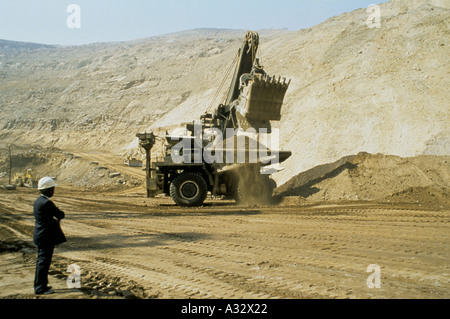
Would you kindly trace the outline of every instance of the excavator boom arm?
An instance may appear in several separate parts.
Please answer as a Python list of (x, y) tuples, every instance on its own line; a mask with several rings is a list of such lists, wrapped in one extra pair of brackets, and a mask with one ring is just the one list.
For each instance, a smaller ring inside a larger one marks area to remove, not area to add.
[(246, 34), (245, 39), (239, 51), (239, 56), (237, 64), (233, 76), (228, 94), (225, 104), (228, 105), (230, 104), (239, 97), (240, 91), (239, 87), (240, 85), (240, 78), (243, 74), (251, 72), (254, 64), (259, 44), (259, 36), (257, 32), (249, 31)]

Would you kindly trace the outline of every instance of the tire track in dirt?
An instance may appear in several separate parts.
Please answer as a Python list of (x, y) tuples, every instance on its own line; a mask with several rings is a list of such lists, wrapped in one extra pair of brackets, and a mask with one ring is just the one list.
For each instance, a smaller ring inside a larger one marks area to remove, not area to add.
[[(203, 254), (195, 250), (182, 249), (178, 248), (166, 247), (164, 248), (170, 250), (173, 255), (179, 255), (180, 253), (185, 256), (189, 259), (191, 264), (195, 264), (197, 259), (200, 260), (207, 258), (211, 264), (218, 266), (219, 264), (217, 255), (215, 259), (211, 261), (212, 254)], [(190, 243), (189, 240), (184, 240), (182, 245), (186, 246), (187, 245), (196, 249), (204, 246), (203, 242)], [(226, 276), (222, 275), (226, 272), (221, 272), (219, 276), (222, 279), (227, 278), (229, 282), (229, 279), (235, 277), (239, 278), (244, 277), (236, 274), (233, 276), (228, 275)], [(224, 269), (228, 271), (231, 268), (228, 264), (225, 268), (221, 265), (220, 269)], [(219, 249), (221, 251), (230, 251), (222, 245)], [(217, 247), (211, 247), (207, 248), (210, 251), (217, 251)], [(141, 233), (143, 232), (134, 230), (132, 231), (128, 231), (128, 234), (133, 233)], [(163, 234), (165, 238), (173, 239), (170, 234)], [(237, 295), (238, 290), (232, 288), (233, 294)], [(281, 296), (294, 296), (286, 292)], [(248, 296), (256, 297), (254, 293), (247, 293)], [(243, 280), (234, 279), (233, 282), (238, 283)], [(167, 260), (172, 260), (171, 256), (165, 256)], [(192, 265), (186, 265), (183, 268), (189, 267), (193, 269)], [(232, 246), (236, 248), (240, 245), (233, 244)], [(198, 273), (201, 269), (197, 267), (196, 270)], [(178, 273), (180, 270), (174, 270), (174, 273)], [(161, 256), (161, 252), (158, 252), (157, 256)], [(206, 285), (211, 287), (211, 282)], [(262, 296), (259, 292), (256, 296)], [(180, 264), (174, 263), (175, 267)], [(173, 267), (173, 265), (166, 265), (166, 267), (171, 266)], [(201, 276), (205, 273), (200, 272)], [(249, 286), (249, 283), (244, 286)], [(231, 289), (228, 287), (228, 292)], [(298, 297), (298, 294), (294, 295)], [(142, 267), (144, 265), (139, 265)]]
[[(179, 250), (181, 254), (189, 255), (189, 258), (192, 258), (193, 255), (198, 256), (196, 255), (201, 255), (197, 252), (192, 252), (188, 251), (185, 249), (181, 250)], [(223, 251), (229, 251), (227, 252), (233, 251), (233, 248), (239, 247), (236, 244), (231, 246), (225, 247), (220, 247), (220, 250)], [(321, 257), (312, 261), (308, 262), (308, 264), (315, 263), (316, 263), (317, 260), (321, 260), (319, 259), (323, 257)], [(209, 251), (210, 249), (215, 250), (218, 248), (214, 247), (210, 247)], [(209, 253), (208, 255), (204, 257), (211, 257), (211, 255)], [(332, 267), (326, 267), (328, 269)], [(188, 244), (192, 246), (192, 244), (189, 244), (188, 242)], [(346, 257), (345, 255), (344, 258)], [(245, 248), (247, 248), (246, 246)]]
[[(186, 273), (186, 266), (182, 264), (172, 263), (165, 263), (164, 267), (155, 267), (133, 262), (129, 259), (126, 261), (116, 258), (97, 256), (92, 256), (90, 260), (88, 267), (97, 271), (124, 278), (136, 281), (145, 289), (156, 291), (164, 296), (168, 296), (172, 298), (228, 298), (222, 294), (226, 291), (230, 299), (233, 295), (236, 298), (260, 298), (261, 296), (245, 292), (238, 289), (221, 281), (208, 280), (209, 276), (205, 277), (203, 272), (199, 277), (196, 272)], [(183, 271), (183, 275), (179, 276), (181, 268)]]
[[(214, 286), (218, 284), (216, 283), (208, 281), (202, 285), (203, 280), (197, 279), (192, 279), (193, 283), (191, 284), (186, 284), (186, 277), (181, 281), (171, 276), (161, 276), (165, 272), (161, 270), (175, 268), (172, 273), (176, 274), (180, 272), (179, 270), (180, 266), (176, 263), (166, 263), (165, 268), (158, 268), (156, 279), (163, 282), (159, 283), (166, 292), (184, 297), (200, 296), (204, 295), (198, 292), (201, 291), (208, 291), (208, 296), (218, 296), (217, 291), (228, 291), (237, 296), (254, 298), (260, 296), (247, 293), (243, 294), (237, 290), (229, 286), (227, 287), (220, 286), (219, 288), (214, 289)], [(106, 257), (98, 257), (94, 254), (87, 259), (95, 259), (98, 264), (98, 259), (102, 260), (100, 267), (104, 273), (106, 268), (107, 269), (112, 272), (119, 273), (136, 280), (135, 276), (137, 272), (132, 269), (140, 269), (139, 275), (136, 277), (140, 277), (142, 272), (146, 267), (141, 263), (138, 268), (130, 268), (130, 262), (128, 261), (124, 263), (116, 259), (108, 258), (109, 263), (105, 263)], [(184, 240), (178, 236), (167, 233), (159, 233), (158, 236), (170, 240), (176, 239), (178, 241), (181, 239), (184, 244), (190, 239)], [(133, 229), (126, 229), (128, 236), (141, 235), (144, 231)], [(198, 288), (192, 289), (188, 288), (196, 286), (204, 287), (202, 289)], [(99, 233), (99, 230), (93, 231), (94, 227), (90, 227), (92, 232)], [(109, 231), (118, 229), (116, 227), (112, 227)], [(69, 228), (77, 228), (74, 224)], [(93, 267), (98, 271), (100, 271), (99, 267)], [(150, 274), (146, 274), (153, 278), (156, 278)], [(175, 282), (176, 284), (172, 285), (168, 283)], [(149, 233), (147, 229), (145, 233)], [(182, 253), (186, 254), (186, 250)], [(93, 265), (89, 265), (90, 269)], [(120, 268), (116, 266), (120, 264)], [(209, 255), (205, 257), (212, 257)], [(124, 228), (122, 226), (118, 228)]]
[[(368, 245), (366, 249), (360, 247), (359, 252), (355, 253), (353, 248), (349, 246), (348, 250), (353, 252), (350, 254), (345, 254), (339, 258), (345, 260), (349, 256), (356, 256), (360, 254), (364, 255), (368, 252), (374, 251), (375, 252), (382, 248), (386, 244), (382, 243), (377, 247), (371, 247), (372, 244)], [(316, 242), (310, 246), (314, 247), (326, 249), (328, 248), (321, 246), (326, 245), (330, 243), (330, 237), (326, 235), (323, 239), (320, 233), (311, 238)], [(350, 242), (354, 242), (359, 245), (367, 241), (368, 240), (362, 239), (357, 237), (353, 238), (350, 237)], [(323, 253), (325, 254), (320, 254), (319, 253), (319, 257), (313, 260), (312, 263), (319, 264), (316, 262), (323, 259), (327, 260), (327, 252)], [(275, 245), (274, 239), (270, 239), (271, 245)], [(395, 248), (392, 255), (398, 255)], [(317, 252), (313, 250), (312, 252), (313, 256), (318, 254)], [(367, 264), (365, 265), (361, 265), (360, 269), (364, 269)], [(333, 252), (336, 258), (340, 256), (336, 256), (336, 248)], [(230, 251), (231, 249), (230, 247), (223, 250)], [(312, 254), (310, 252), (306, 251), (306, 254)], [(324, 266), (324, 268), (328, 269), (328, 266)], [(329, 231), (324, 230), (326, 234)], [(399, 260), (400, 263), (404, 260)], [(396, 228), (396, 225), (392, 226)], [(286, 246), (290, 246), (289, 244)], [(267, 247), (265, 250), (267, 251)], [(361, 237), (361, 235), (358, 236)], [(308, 263), (311, 264), (311, 262)]]
[[(375, 248), (375, 251), (379, 250), (381, 247), (377, 248)], [(361, 242), (357, 240), (356, 242), (358, 243)], [(370, 245), (369, 248), (371, 248)], [(330, 268), (329, 266), (328, 268)], [(372, 248), (372, 250), (373, 250), (373, 249)], [(355, 254), (354, 253), (354, 255), (355, 255)], [(367, 265), (367, 264), (366, 263), (366, 265)]]
[[(185, 209), (173, 206), (168, 199), (149, 199), (107, 196), (91, 193), (62, 192), (54, 200), (67, 209), (63, 226), (69, 241), (57, 249), (57, 255), (70, 260), (79, 260), (87, 272), (92, 271), (133, 281), (139, 284), (145, 296), (156, 296), (164, 298), (401, 298), (428, 298), (448, 296), (449, 255), (448, 232), (450, 221), (446, 210), (437, 211), (399, 206), (354, 205), (300, 206), (270, 206), (246, 207), (228, 204), (208, 205), (194, 209)], [(9, 195), (4, 208), (8, 212), (1, 219), (15, 230), (21, 224), (32, 226), (33, 220), (23, 205), (10, 209), (17, 200), (31, 201), (34, 195), (30, 193)], [(371, 290), (365, 285), (368, 274), (365, 270), (369, 264), (379, 264), (382, 271), (382, 289)]]

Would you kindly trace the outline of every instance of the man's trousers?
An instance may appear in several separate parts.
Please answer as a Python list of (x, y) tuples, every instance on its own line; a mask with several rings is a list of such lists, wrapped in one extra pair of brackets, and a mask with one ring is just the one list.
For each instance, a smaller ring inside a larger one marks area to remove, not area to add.
[(54, 246), (48, 246), (46, 247), (38, 247), (38, 255), (36, 265), (36, 270), (35, 274), (34, 287), (35, 293), (42, 293), (46, 291), (48, 286), (48, 274), (51, 262), (54, 249)]

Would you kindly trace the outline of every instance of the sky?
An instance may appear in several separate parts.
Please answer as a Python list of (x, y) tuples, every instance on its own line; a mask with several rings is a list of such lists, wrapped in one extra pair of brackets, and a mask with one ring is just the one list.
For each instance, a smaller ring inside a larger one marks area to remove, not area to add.
[(295, 30), (311, 27), (322, 22), (331, 17), (360, 8), (367, 8), (370, 4), (386, 2), (388, 0), (0, 0), (0, 39), (48, 44), (69, 45), (76, 45), (100, 42), (127, 41), (197, 28), (216, 28), (257, 30), (273, 28)]

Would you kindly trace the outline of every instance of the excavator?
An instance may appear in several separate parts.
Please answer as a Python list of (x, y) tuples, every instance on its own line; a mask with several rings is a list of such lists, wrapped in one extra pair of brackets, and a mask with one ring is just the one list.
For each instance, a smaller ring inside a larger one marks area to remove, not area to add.
[[(166, 133), (164, 137), (157, 136), (152, 132), (137, 133), (139, 144), (146, 152), (146, 172), (147, 198), (162, 192), (170, 196), (177, 205), (189, 207), (202, 205), (209, 195), (235, 199), (238, 203), (261, 204), (270, 202), (276, 183), (270, 176), (281, 169), (279, 164), (291, 156), (291, 152), (277, 149), (278, 130), (272, 128), (271, 121), (279, 121), (281, 117), (281, 106), (290, 82), (284, 78), (267, 75), (257, 56), (259, 44), (258, 32), (248, 31), (233, 63), (235, 67), (230, 86), (225, 99), (213, 110), (208, 109), (199, 119), (185, 125), (182, 130), (182, 134)], [(151, 150), (157, 139), (164, 139), (165, 151), (163, 160), (151, 162)]]

